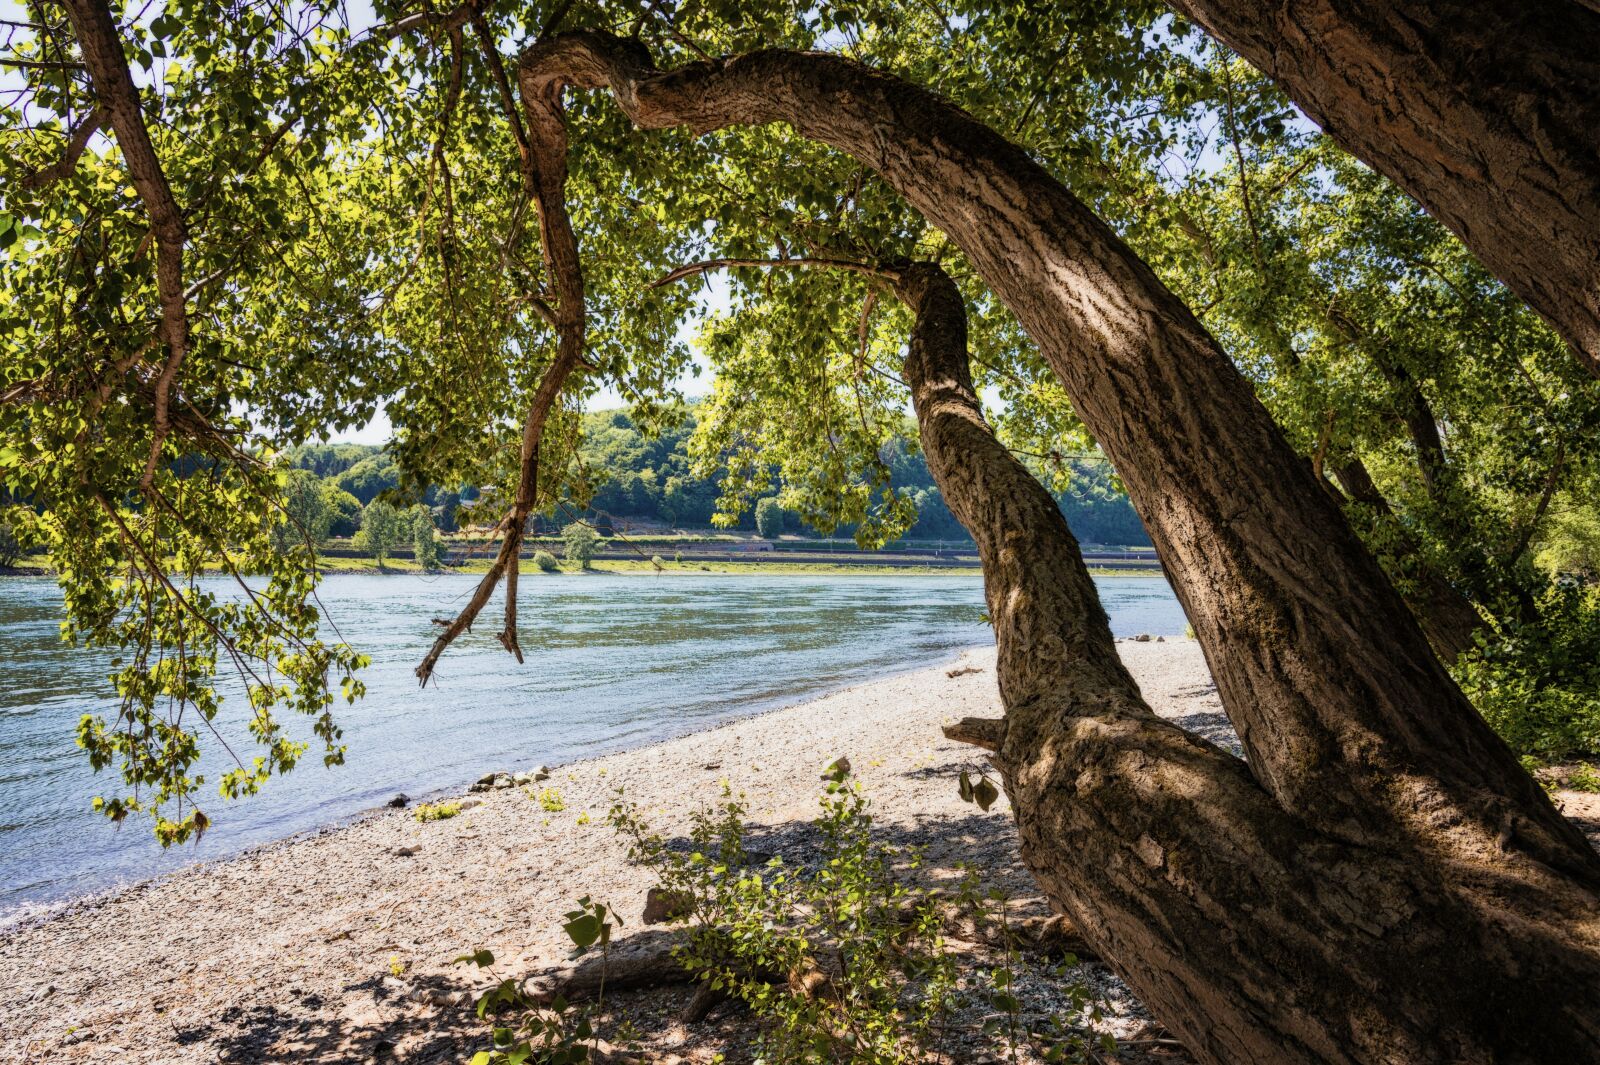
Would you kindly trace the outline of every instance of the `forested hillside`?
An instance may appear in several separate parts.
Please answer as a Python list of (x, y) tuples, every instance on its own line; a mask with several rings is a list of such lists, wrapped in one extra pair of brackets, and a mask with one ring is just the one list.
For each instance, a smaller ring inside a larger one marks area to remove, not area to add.
[[(588, 482), (589, 498), (584, 506), (583, 489), (572, 488), (552, 524), (557, 527), (579, 513), (620, 524), (657, 524), (700, 529), (714, 525), (724, 470), (698, 471), (688, 446), (697, 422), (692, 408), (683, 424), (652, 437), (640, 431), (624, 409), (586, 413), (577, 471)], [(331, 536), (352, 536), (359, 526), (360, 508), (384, 492), (399, 488), (399, 468), (380, 447), (351, 444), (306, 445), (289, 453), (290, 464), (319, 478), (334, 512)], [(1056, 493), (1057, 502), (1080, 540), (1092, 544), (1149, 545), (1149, 540), (1129, 501), (1112, 480), (1106, 463), (1072, 459), (1067, 490)], [(915, 435), (908, 425), (906, 438), (886, 445), (884, 457), (892, 472), (892, 490), (908, 495), (917, 507), (918, 519), (907, 535), (919, 539), (968, 539), (967, 534), (945, 504), (921, 453), (908, 443)], [(446, 533), (457, 529), (457, 509), (467, 503), (470, 524), (470, 504), (478, 496), (474, 486), (431, 487), (422, 500), (434, 509), (437, 527)], [(811, 536), (820, 533), (791, 513), (781, 514), (772, 530)], [(756, 515), (744, 512), (737, 527), (754, 531)], [(848, 536), (853, 530), (844, 526), (834, 533)]]

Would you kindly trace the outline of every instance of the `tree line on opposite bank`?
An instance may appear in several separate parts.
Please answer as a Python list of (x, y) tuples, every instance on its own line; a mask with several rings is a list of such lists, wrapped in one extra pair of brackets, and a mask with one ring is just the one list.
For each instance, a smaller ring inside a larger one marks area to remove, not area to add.
[[(695, 460), (689, 446), (696, 424), (692, 406), (681, 423), (650, 434), (641, 431), (624, 410), (597, 411), (583, 415), (579, 464), (584, 483), (577, 492), (570, 491), (550, 517), (535, 518), (535, 532), (550, 533), (578, 519), (620, 531), (637, 524), (675, 528), (738, 528), (771, 538), (786, 533), (807, 536), (855, 534), (852, 523), (821, 531), (782, 505), (781, 495), (761, 496), (749, 512), (724, 516), (719, 509), (722, 474), (716, 463)], [(295, 524), (311, 533), (314, 540), (355, 537), (362, 529), (362, 510), (379, 498), (390, 499), (400, 491), (401, 471), (384, 447), (353, 444), (316, 444), (297, 447), (283, 456), (290, 471), (285, 504), (294, 520), (282, 535), (292, 535)], [(1085, 543), (1146, 547), (1150, 542), (1137, 516), (1102, 459), (1074, 459), (1054, 498), (1074, 530)], [(916, 519), (903, 534), (905, 539), (965, 541), (971, 539), (946, 505), (917, 445), (912, 434), (889, 441), (882, 453), (892, 477), (888, 490), (905, 496), (915, 507)], [(419, 493), (416, 504), (427, 507), (435, 530), (447, 534), (483, 520), (479, 486), (464, 485), (448, 488), (430, 485)], [(399, 542), (385, 535), (383, 544)]]

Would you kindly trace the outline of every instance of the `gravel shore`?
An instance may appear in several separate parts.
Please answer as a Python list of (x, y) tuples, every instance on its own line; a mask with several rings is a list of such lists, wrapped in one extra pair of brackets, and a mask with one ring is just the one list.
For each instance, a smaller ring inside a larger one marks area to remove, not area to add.
[[(963, 768), (982, 769), (982, 752), (944, 740), (938, 727), (964, 716), (998, 713), (992, 649), (981, 649), (943, 666), (859, 685), (816, 700), (644, 748), (560, 767), (530, 792), (550, 787), (563, 808), (549, 811), (521, 788), (488, 792), (480, 804), (450, 819), (420, 824), (409, 810), (384, 811), (348, 826), (177, 873), (0, 934), (0, 1061), (234, 1062), (465, 1061), (487, 1031), (453, 997), (485, 979), (452, 960), (479, 947), (493, 950), (501, 973), (519, 974), (559, 965), (569, 946), (559, 924), (575, 899), (589, 894), (618, 908), (634, 936), (651, 876), (631, 863), (604, 818), (620, 786), (666, 835), (683, 831), (695, 806), (716, 801), (721, 780), (746, 796), (757, 847), (778, 853), (804, 845), (804, 825), (816, 814), (820, 767), (845, 754), (872, 801), (877, 825), (893, 839), (926, 847), (926, 870), (937, 880), (963, 860), (994, 871), (994, 882), (1017, 898), (1018, 912), (1040, 909), (1036, 889), (1020, 866), (1010, 810), (1003, 798), (986, 814), (959, 800), (954, 776)], [(1125, 659), (1155, 709), (1229, 747), (1233, 740), (1196, 644), (1120, 641)], [(721, 1050), (738, 1061), (739, 1018), (727, 1007), (700, 1026), (676, 1022), (685, 992), (673, 990), (617, 1003), (654, 1058), (699, 1061)], [(1139, 1007), (1106, 969), (1086, 964), (1079, 976), (1105, 995), (1119, 1036), (1149, 1030)], [(1047, 973), (1029, 980), (1048, 994)]]

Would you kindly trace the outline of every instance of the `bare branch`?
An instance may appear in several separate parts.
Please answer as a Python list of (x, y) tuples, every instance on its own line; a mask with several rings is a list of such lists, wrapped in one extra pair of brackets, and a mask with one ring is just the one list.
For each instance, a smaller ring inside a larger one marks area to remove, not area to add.
[(1005, 718), (989, 718), (967, 717), (954, 724), (942, 727), (943, 735), (952, 741), (974, 745), (990, 751), (997, 751), (1003, 743), (1007, 726)]
[(73, 70), (85, 70), (85, 65), (77, 62), (63, 61), (45, 61), (25, 60), (6, 57), (0, 57), (0, 67), (10, 67), (20, 69)]
[(378, 26), (369, 31), (367, 39), (385, 41), (391, 40), (413, 30), (422, 29), (443, 29), (447, 31), (455, 30), (468, 21), (474, 10), (474, 5), (467, 2), (448, 12), (420, 11), (391, 23)]

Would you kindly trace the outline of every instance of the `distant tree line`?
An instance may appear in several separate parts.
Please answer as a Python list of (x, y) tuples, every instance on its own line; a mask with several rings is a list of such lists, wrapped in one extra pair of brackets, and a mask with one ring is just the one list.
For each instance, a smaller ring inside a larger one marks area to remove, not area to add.
[[(673, 527), (710, 528), (721, 491), (721, 475), (696, 475), (687, 447), (695, 425), (693, 411), (682, 425), (651, 437), (640, 431), (623, 409), (586, 413), (579, 459), (586, 490), (571, 493), (554, 518), (540, 521), (538, 531), (556, 533), (578, 516), (598, 524), (657, 523)], [(289, 453), (290, 477), (287, 493), (289, 510), (320, 539), (354, 537), (363, 529), (363, 511), (400, 484), (399, 468), (384, 449), (371, 445), (331, 444), (302, 446)], [(1088, 543), (1145, 546), (1151, 542), (1126, 496), (1115, 483), (1105, 462), (1071, 459), (1069, 486), (1054, 497), (1080, 540)], [(969, 537), (945, 503), (920, 451), (908, 444), (909, 437), (886, 445), (884, 457), (892, 472), (893, 489), (911, 496), (919, 517), (908, 538), (965, 540)], [(787, 533), (812, 536), (819, 534), (769, 496), (741, 519), (739, 526), (770, 538)], [(417, 505), (427, 508), (438, 532), (456, 532), (462, 505), (477, 498), (476, 486), (430, 487)], [(834, 530), (839, 535), (852, 535), (852, 526)]]
[[(694, 413), (680, 426), (650, 438), (639, 431), (625, 410), (592, 412), (584, 416), (581, 461), (594, 487), (587, 509), (591, 517), (657, 522), (677, 527), (710, 527), (721, 490), (720, 477), (702, 478), (694, 474), (687, 444), (694, 427)], [(1080, 541), (1102, 544), (1149, 545), (1148, 536), (1124, 493), (1116, 486), (1106, 463), (1088, 460), (1070, 460), (1072, 474), (1068, 488), (1055, 497)], [(894, 489), (911, 495), (919, 517), (907, 536), (918, 539), (968, 539), (967, 534), (946, 505), (921, 453), (907, 443), (915, 432), (908, 426), (907, 439), (888, 444), (884, 457), (891, 469)], [(742, 519), (742, 526), (771, 537), (785, 532), (816, 536), (815, 532), (769, 497)], [(853, 530), (844, 526), (837, 533), (849, 536)]]

